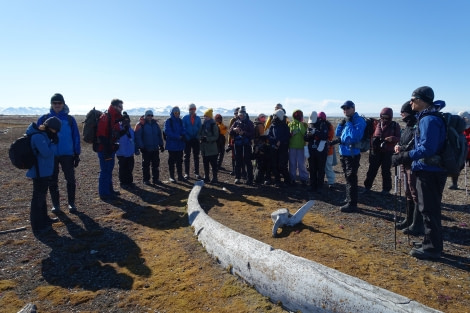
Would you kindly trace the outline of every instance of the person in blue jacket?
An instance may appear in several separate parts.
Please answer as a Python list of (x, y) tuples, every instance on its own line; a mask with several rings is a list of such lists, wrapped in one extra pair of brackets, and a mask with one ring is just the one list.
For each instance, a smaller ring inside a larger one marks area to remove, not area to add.
[(119, 170), (118, 174), (121, 187), (125, 189), (133, 188), (135, 186), (133, 182), (133, 172), (135, 163), (134, 154), (138, 151), (136, 146), (134, 130), (130, 126), (130, 118), (127, 112), (122, 112), (122, 121), (120, 122), (121, 132), (121, 136), (119, 140), (119, 147), (116, 154), (118, 160)]
[(365, 121), (355, 110), (355, 105), (353, 101), (347, 100), (341, 107), (345, 117), (336, 127), (335, 134), (338, 139), (334, 142), (339, 144), (340, 159), (346, 182), (346, 204), (340, 208), (342, 212), (350, 213), (358, 211), (357, 203), (358, 199), (358, 171), (361, 157), (360, 150), (356, 145), (361, 141), (366, 125)]
[(201, 178), (199, 174), (199, 164), (200, 144), (199, 131), (202, 125), (201, 119), (196, 113), (196, 105), (192, 103), (189, 106), (189, 114), (185, 115), (182, 120), (185, 133), (185, 141), (186, 143), (184, 151), (184, 167), (185, 173), (184, 178), (187, 179), (189, 178), (191, 151), (191, 149), (193, 154), (194, 170), (195, 178), (199, 180)]
[(47, 203), (46, 198), (49, 185), (50, 179), (54, 171), (54, 155), (55, 145), (59, 142), (58, 134), (61, 129), (61, 121), (56, 117), (50, 117), (39, 126), (34, 123), (30, 124), (26, 131), (26, 135), (31, 135), (31, 145), (33, 152), (36, 157), (37, 161), (33, 167), (27, 171), (26, 176), (33, 179), (33, 190), (30, 209), (30, 222), (34, 234), (39, 235), (43, 232), (51, 229), (51, 224), (59, 220), (50, 218), (47, 213)]
[(153, 184), (160, 184), (159, 174), (160, 160), (159, 151), (163, 153), (164, 151), (164, 146), (161, 129), (157, 122), (153, 117), (153, 110), (147, 110), (135, 127), (135, 135), (137, 147), (142, 154), (142, 163), (143, 183), (146, 185), (151, 185), (150, 180), (150, 164), (152, 168), (152, 180)]
[(61, 93), (57, 93), (52, 96), (50, 101), (51, 105), (50, 112), (40, 117), (37, 122), (37, 125), (42, 125), (49, 117), (56, 117), (62, 122), (62, 128), (58, 134), (59, 142), (54, 149), (55, 158), (54, 169), (49, 189), (53, 206), (51, 212), (56, 213), (60, 211), (60, 199), (58, 183), (59, 169), (59, 164), (67, 183), (68, 204), (68, 208), (71, 213), (76, 212), (77, 208), (75, 204), (76, 194), (76, 188), (75, 169), (78, 165), (80, 161), (79, 156), (81, 152), (80, 139), (80, 135), (75, 118), (69, 114), (69, 109), (65, 102), (64, 98)]
[(176, 167), (178, 177), (178, 181), (185, 181), (182, 173), (183, 155), (183, 151), (185, 148), (185, 132), (182, 121), (180, 117), (180, 110), (178, 106), (176, 106), (171, 109), (170, 116), (165, 122), (163, 130), (166, 138), (166, 143), (165, 148), (169, 154), (168, 160), (169, 172), (170, 177), (169, 180), (171, 182), (175, 182), (175, 175), (174, 177), (175, 167)]
[(418, 128), (415, 134), (415, 144), (413, 149), (409, 151), (402, 151), (398, 149), (398, 154), (392, 156), (392, 165), (396, 166), (407, 162), (412, 161), (411, 169), (416, 176), (417, 206), (423, 217), (424, 227), (424, 237), (422, 243), (412, 248), (409, 254), (419, 259), (435, 259), (440, 258), (443, 248), (443, 243), (441, 217), (441, 206), (442, 196), (447, 177), (446, 169), (440, 166), (440, 158), (438, 154), (443, 148), (446, 138), (446, 126), (442, 118), (434, 114), (440, 109), (433, 104), (434, 92), (429, 86), (423, 86), (414, 90), (410, 101), (413, 111), (417, 111)]

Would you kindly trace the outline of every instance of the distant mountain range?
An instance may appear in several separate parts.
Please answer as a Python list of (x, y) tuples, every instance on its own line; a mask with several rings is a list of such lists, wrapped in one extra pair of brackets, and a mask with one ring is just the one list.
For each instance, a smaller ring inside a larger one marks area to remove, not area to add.
[[(50, 110), (49, 108), (29, 107), (9, 107), (5, 108), (0, 108), (0, 115), (41, 115), (46, 114)], [(140, 116), (144, 114), (146, 110), (152, 110), (155, 116), (169, 116), (172, 106), (168, 106), (161, 108), (133, 108), (125, 110), (129, 115), (134, 116)], [(217, 114), (221, 114), (223, 116), (233, 116), (233, 110), (231, 109), (217, 108), (213, 110), (213, 115)], [(197, 107), (197, 115), (202, 116), (204, 115), (204, 112), (209, 108), (202, 106)], [(71, 115), (84, 115), (89, 111), (85, 110), (80, 110), (76, 111), (71, 111)], [(187, 114), (189, 110), (180, 107), (181, 113), (181, 117)], [(103, 108), (96, 108), (100, 110), (106, 110)]]

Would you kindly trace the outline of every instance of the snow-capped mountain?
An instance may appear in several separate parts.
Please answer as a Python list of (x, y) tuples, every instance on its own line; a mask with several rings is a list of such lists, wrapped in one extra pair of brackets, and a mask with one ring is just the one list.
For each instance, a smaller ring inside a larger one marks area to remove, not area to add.
[[(45, 114), (49, 112), (50, 108), (30, 107), (8, 107), (6, 108), (0, 108), (0, 114), (5, 115), (41, 115)], [(152, 110), (155, 116), (169, 116), (172, 106), (167, 106), (160, 108), (146, 108), (142, 107), (138, 108), (130, 108), (125, 110), (129, 115), (134, 116), (140, 116), (144, 114), (146, 110)], [(233, 116), (233, 113), (232, 109), (218, 108), (213, 108), (213, 115), (217, 114), (221, 114), (223, 116)], [(93, 108), (86, 109), (80, 108), (77, 110), (71, 110), (71, 115), (84, 115)], [(199, 106), (196, 111), (198, 116), (203, 116), (205, 111), (209, 108), (203, 106)], [(181, 116), (185, 116), (188, 112), (187, 108), (180, 107), (181, 112)], [(103, 111), (107, 108), (97, 108), (95, 108), (99, 110)]]

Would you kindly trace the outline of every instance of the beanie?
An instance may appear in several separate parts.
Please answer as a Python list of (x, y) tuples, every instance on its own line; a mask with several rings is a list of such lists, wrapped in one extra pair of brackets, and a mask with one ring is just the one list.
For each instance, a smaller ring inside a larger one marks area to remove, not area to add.
[(51, 98), (50, 103), (51, 101), (51, 105), (54, 101), (55, 102), (59, 101), (65, 104), (65, 101), (63, 96), (59, 93), (55, 93)]
[(281, 109), (279, 109), (274, 112), (275, 117), (276, 117), (280, 120), (282, 121), (284, 118), (284, 111)]
[(387, 107), (386, 107), (382, 109), (380, 113), (380, 117), (384, 119), (392, 119), (393, 117), (393, 110), (391, 108)]
[(316, 111), (312, 111), (309, 118), (308, 123), (311, 124), (315, 124), (317, 121), (317, 113)]
[(293, 112), (293, 118), (298, 121), (302, 122), (303, 120), (303, 112), (301, 110), (297, 110)]
[(44, 124), (47, 128), (56, 130), (56, 132), (59, 132), (61, 128), (61, 121), (56, 117), (55, 116), (48, 118), (44, 123)]
[(258, 120), (262, 122), (264, 122), (266, 118), (266, 115), (262, 113), (261, 112), (258, 116)]
[(276, 104), (275, 108), (276, 110), (281, 109), (283, 109), (283, 105), (281, 103), (277, 103), (279, 104)]
[(208, 109), (204, 112), (204, 116), (206, 116), (212, 119), (213, 117), (213, 110), (214, 109), (210, 108)]
[(421, 99), (425, 102), (429, 104), (433, 104), (434, 97), (434, 93), (432, 88), (427, 86), (423, 86), (414, 90), (412, 94), (412, 98), (416, 98), (416, 97)]
[(410, 101), (406, 101), (402, 106), (401, 109), (401, 113), (407, 113), (413, 115), (417, 112), (415, 111), (413, 111), (412, 108)]
[(151, 110), (146, 110), (145, 112), (145, 116), (153, 116), (153, 111)]
[(466, 129), (470, 128), (470, 114), (466, 111), (462, 111), (457, 114), (464, 119), (466, 124)]
[(323, 112), (319, 112), (318, 114), (318, 118), (322, 120), (326, 120), (326, 114)]
[(192, 103), (189, 105), (189, 110), (196, 110), (196, 105)]

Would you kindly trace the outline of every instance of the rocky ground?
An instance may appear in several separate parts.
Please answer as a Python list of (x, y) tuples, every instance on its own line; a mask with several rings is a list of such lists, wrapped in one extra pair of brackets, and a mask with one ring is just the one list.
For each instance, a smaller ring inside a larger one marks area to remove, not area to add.
[[(61, 193), (63, 213), (58, 215), (61, 222), (54, 225), (54, 231), (40, 238), (33, 237), (29, 225), (29, 206), (32, 184), (23, 171), (13, 168), (6, 156), (9, 144), (23, 132), (27, 124), (38, 118), (0, 116), (0, 150), (4, 157), (0, 159), (1, 196), (0, 201), (0, 232), (26, 227), (17, 231), (0, 234), (0, 312), (16, 312), (29, 302), (35, 303), (41, 312), (283, 312), (282, 307), (271, 302), (222, 268), (207, 254), (194, 235), (186, 214), (187, 197), (194, 181), (193, 177), (186, 183), (167, 183), (167, 152), (161, 156), (161, 185), (146, 186), (141, 183), (140, 157), (136, 157), (135, 190), (121, 190), (119, 199), (111, 203), (101, 202), (97, 193), (98, 161), (90, 146), (83, 144), (82, 161), (77, 170), (79, 214), (70, 214), (66, 209), (66, 193)], [(319, 197), (301, 186), (285, 187), (235, 185), (228, 171), (221, 171), (218, 185), (205, 185), (200, 196), (201, 206), (215, 219), (235, 230), (292, 253), (320, 263), (445, 312), (470, 312), (470, 200), (466, 194), (464, 174), (459, 179), (460, 190), (445, 190), (443, 202), (444, 254), (440, 260), (432, 262), (416, 260), (408, 255), (411, 243), (420, 239), (407, 236), (398, 231), (395, 236), (393, 219), (397, 208), (398, 216), (403, 216), (404, 202), (402, 197), (380, 195), (382, 177), (377, 177), (372, 194), (360, 199), (361, 213), (343, 214), (338, 208), (344, 196), (343, 186), (344, 180), (337, 165), (337, 185)], [(311, 198), (317, 201), (312, 209), (296, 227), (282, 229), (277, 238), (271, 236), (271, 213), (280, 208), (288, 208), (292, 213)], [(361, 183), (367, 170), (367, 154), (363, 154), (360, 171)], [(225, 168), (230, 169), (230, 160), (226, 157)], [(66, 191), (62, 180), (60, 190)], [(115, 188), (120, 189), (115, 178)]]

